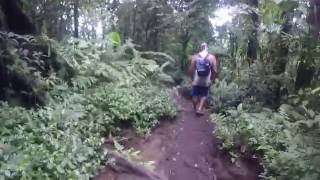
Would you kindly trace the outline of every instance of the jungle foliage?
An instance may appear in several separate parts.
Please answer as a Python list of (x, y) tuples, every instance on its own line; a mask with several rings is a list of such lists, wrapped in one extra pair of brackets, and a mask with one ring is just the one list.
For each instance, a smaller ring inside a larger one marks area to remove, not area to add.
[[(32, 89), (22, 89), (28, 93), (46, 93), (46, 105), (33, 109), (29, 109), (17, 106), (18, 99), (15, 104), (11, 101), (1, 103), (0, 114), (1, 118), (0, 137), (0, 179), (89, 179), (95, 176), (101, 166), (107, 163), (111, 163), (111, 159), (107, 155), (109, 150), (103, 148), (104, 137), (109, 134), (116, 134), (124, 127), (132, 127), (142, 135), (150, 134), (151, 130), (163, 119), (172, 119), (175, 115), (175, 108), (170, 99), (170, 91), (160, 87), (160, 80), (170, 81), (164, 70), (170, 63), (171, 58), (165, 54), (152, 52), (141, 52), (136, 50), (133, 43), (129, 41), (122, 45), (117, 42), (118, 38), (113, 32), (108, 40), (97, 42), (91, 42), (80, 40), (70, 40), (60, 43), (45, 36), (38, 37), (17, 35), (11, 33), (2, 35), (14, 43), (19, 41), (28, 45), (40, 41), (46, 45), (45, 55), (35, 50), (30, 52), (19, 45), (13, 46), (9, 43), (5, 43), (9, 48), (4, 52), (9, 54), (5, 56), (8, 60), (4, 67), (9, 69), (8, 75), (16, 74), (25, 78), (25, 82)], [(52, 66), (46, 64), (50, 59), (59, 60), (63, 65), (57, 70)], [(8, 91), (11, 87), (12, 96), (20, 92), (12, 86), (7, 86)], [(156, 57), (154, 59), (144, 58), (143, 54)], [(41, 57), (45, 57), (47, 61), (41, 61)], [(66, 74), (73, 73), (66, 78)]]
[[(222, 147), (229, 151), (233, 161), (236, 162), (238, 158), (258, 158), (265, 171), (260, 175), (264, 179), (320, 179), (320, 173), (317, 168), (320, 162), (318, 157), (319, 151), (319, 102), (320, 98), (319, 89), (319, 43), (318, 36), (314, 34), (315, 29), (314, 24), (308, 24), (307, 20), (317, 15), (307, 10), (312, 8), (317, 13), (317, 7), (305, 1), (275, 1), (267, 0), (261, 2), (256, 6), (248, 6), (247, 3), (238, 4), (240, 15), (234, 19), (235, 21), (225, 27), (229, 34), (229, 55), (221, 59), (219, 79), (212, 89), (211, 105), (213, 109), (212, 119), (216, 125), (215, 134), (222, 140)], [(251, 28), (257, 28), (257, 46), (254, 50), (250, 50)], [(260, 24), (258, 28), (252, 25), (252, 11), (260, 15), (258, 19)], [(251, 57), (249, 51), (257, 51), (256, 60)]]
[[(148, 135), (163, 119), (172, 119), (177, 112), (170, 98), (170, 89), (163, 85), (179, 84), (187, 89), (192, 85), (185, 73), (189, 66), (190, 55), (196, 52), (200, 42), (206, 41), (218, 59), (219, 65), (219, 76), (211, 89), (210, 106), (212, 113), (212, 119), (216, 125), (215, 134), (221, 139), (222, 147), (228, 150), (235, 161), (239, 158), (250, 156), (261, 160), (264, 171), (261, 176), (266, 179), (319, 179), (319, 116), (320, 84), (319, 3), (315, 0), (243, 0), (239, 1), (231, 0), (122, 0), (69, 0), (32, 0), (2, 0), (0, 4), (0, 112), (0, 179), (90, 179), (96, 175), (100, 166), (113, 161), (109, 155), (110, 149), (103, 149), (104, 137), (109, 134), (117, 135), (123, 127), (132, 127), (138, 134)], [(217, 25), (214, 21), (220, 21), (219, 9), (230, 11), (231, 20)]]

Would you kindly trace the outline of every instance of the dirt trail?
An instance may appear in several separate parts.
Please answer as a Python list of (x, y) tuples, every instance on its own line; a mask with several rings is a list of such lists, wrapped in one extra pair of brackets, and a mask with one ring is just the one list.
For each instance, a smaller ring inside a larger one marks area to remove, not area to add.
[[(155, 162), (155, 171), (163, 180), (250, 180), (254, 180), (258, 179), (259, 169), (258, 162), (248, 161), (240, 161), (236, 163), (237, 165), (231, 163), (227, 155), (219, 150), (217, 141), (213, 134), (213, 126), (209, 119), (209, 112), (202, 117), (196, 117), (192, 109), (191, 102), (181, 97), (175, 98), (180, 110), (176, 121), (163, 123), (160, 127), (155, 130), (151, 136), (146, 139), (140, 140), (133, 137), (129, 143), (136, 149), (141, 151), (141, 155), (143, 160)], [(105, 173), (99, 175), (96, 180), (144, 180), (151, 179), (144, 177), (135, 175), (131, 173), (112, 173), (110, 170)]]

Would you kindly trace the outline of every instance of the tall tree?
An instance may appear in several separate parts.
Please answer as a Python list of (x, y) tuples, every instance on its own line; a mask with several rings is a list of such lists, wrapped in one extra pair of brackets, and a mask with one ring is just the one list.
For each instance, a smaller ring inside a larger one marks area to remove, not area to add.
[(248, 0), (247, 3), (251, 8), (253, 8), (254, 9), (249, 12), (250, 19), (251, 17), (252, 26), (251, 28), (249, 37), (247, 55), (249, 60), (249, 64), (253, 62), (253, 61), (257, 59), (257, 48), (259, 47), (258, 36), (259, 21), (259, 17), (255, 10), (258, 8), (258, 0)]
[(310, 5), (308, 10), (307, 21), (310, 25), (310, 30), (313, 35), (318, 38), (320, 37), (320, 7), (320, 1), (314, 0), (309, 0), (309, 5)]
[(36, 32), (35, 26), (32, 24), (30, 20), (22, 10), (21, 4), (20, 0), (13, 0), (7, 1), (9, 0), (0, 0), (0, 9), (1, 13), (4, 17), (0, 19), (4, 22), (0, 22), (1, 26), (8, 28), (7, 30), (12, 31), (18, 34), (35, 34)]
[(179, 56), (181, 69), (183, 72), (187, 69), (189, 62), (189, 57), (191, 53), (195, 53), (198, 49), (199, 44), (204, 41), (209, 43), (214, 41), (212, 36), (213, 30), (211, 22), (209, 20), (209, 16), (216, 5), (216, 1), (206, 0), (199, 1), (181, 0), (170, 0), (170, 5), (177, 11), (176, 16), (180, 16), (182, 20), (178, 22), (175, 28), (176, 30), (177, 41), (181, 44), (181, 52)]
[(138, 1), (126, 1), (120, 4), (119, 8), (116, 13), (118, 19), (117, 28), (122, 34), (126, 38), (130, 38), (134, 40), (134, 42), (142, 46), (143, 49), (148, 50), (161, 50), (161, 44), (162, 38), (165, 32), (167, 32), (170, 22), (169, 16), (171, 15), (172, 10), (165, 1), (155, 0), (157, 1), (140, 0)]
[(75, 38), (79, 38), (79, 0), (74, 0), (74, 5), (73, 9), (74, 13), (74, 36)]

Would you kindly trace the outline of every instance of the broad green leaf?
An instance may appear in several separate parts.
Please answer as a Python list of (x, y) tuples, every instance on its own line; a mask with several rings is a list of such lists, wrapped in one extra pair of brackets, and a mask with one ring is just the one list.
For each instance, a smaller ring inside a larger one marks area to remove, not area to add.
[(286, 0), (288, 1), (283, 1), (279, 3), (279, 6), (283, 12), (291, 11), (298, 7), (299, 6), (299, 2), (294, 0)]
[(120, 33), (116, 32), (112, 32), (111, 35), (111, 40), (114, 45), (118, 47), (121, 45), (121, 40)]

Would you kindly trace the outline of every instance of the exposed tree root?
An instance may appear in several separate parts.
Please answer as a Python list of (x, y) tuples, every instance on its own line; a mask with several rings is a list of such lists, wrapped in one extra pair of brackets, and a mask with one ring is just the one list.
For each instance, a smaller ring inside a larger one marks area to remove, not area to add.
[(140, 177), (145, 178), (152, 180), (168, 180), (167, 178), (150, 171), (141, 165), (138, 164), (130, 161), (127, 159), (116, 153), (114, 153), (110, 154), (114, 157), (115, 161), (116, 162), (108, 166), (112, 169), (112, 170), (118, 173), (134, 174), (135, 175)]

